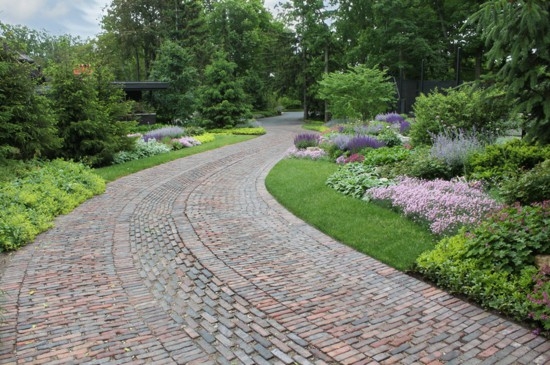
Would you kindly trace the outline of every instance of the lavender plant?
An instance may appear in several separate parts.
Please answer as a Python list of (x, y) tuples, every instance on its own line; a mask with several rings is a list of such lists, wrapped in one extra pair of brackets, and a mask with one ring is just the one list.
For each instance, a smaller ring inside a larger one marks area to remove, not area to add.
[(316, 147), (318, 146), (320, 141), (320, 137), (318, 135), (310, 133), (305, 133), (295, 136), (294, 140), (294, 144), (296, 148), (301, 149), (305, 149), (309, 147)]
[(385, 146), (385, 143), (373, 137), (369, 136), (354, 136), (349, 140), (344, 149), (344, 150), (348, 151), (353, 154), (353, 153), (357, 153), (362, 150), (368, 148), (375, 148), (373, 149), (379, 148)]
[(147, 142), (152, 139), (159, 141), (167, 137), (173, 138), (177, 138), (182, 136), (185, 134), (185, 130), (183, 128), (175, 126), (171, 126), (169, 127), (165, 127), (153, 130), (143, 134), (143, 141)]
[(447, 235), (454, 234), (461, 226), (469, 226), (478, 224), (487, 214), (501, 208), (499, 204), (482, 191), (480, 185), (460, 180), (447, 181), (439, 179), (429, 181), (406, 177), (401, 177), (395, 185), (383, 188), (374, 188), (367, 192), (366, 200), (381, 201), (386, 201), (412, 219), (421, 222), (426, 222), (433, 233), (440, 235)]
[(480, 139), (475, 131), (469, 132), (465, 132), (462, 130), (448, 130), (432, 136), (433, 144), (430, 151), (430, 155), (443, 161), (448, 165), (453, 173), (458, 174), (463, 174), (464, 165), (471, 154), (483, 150), (484, 144)]

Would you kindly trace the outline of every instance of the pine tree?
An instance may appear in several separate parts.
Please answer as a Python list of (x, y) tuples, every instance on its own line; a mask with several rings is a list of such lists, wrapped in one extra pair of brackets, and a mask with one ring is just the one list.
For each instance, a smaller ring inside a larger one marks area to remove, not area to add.
[(517, 111), (523, 113), (526, 120), (527, 137), (534, 142), (545, 143), (550, 143), (550, 0), (493, 0), (484, 3), (479, 11), (469, 18), (469, 22), (477, 24), (478, 28), (488, 48), (487, 56), (489, 65), (495, 73), (497, 84), (506, 90), (511, 103), (517, 106)]

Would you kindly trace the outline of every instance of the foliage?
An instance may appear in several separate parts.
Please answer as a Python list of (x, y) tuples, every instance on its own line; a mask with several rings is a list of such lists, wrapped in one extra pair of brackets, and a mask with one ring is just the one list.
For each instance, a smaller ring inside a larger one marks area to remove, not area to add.
[(98, 166), (111, 163), (115, 152), (131, 149), (132, 139), (127, 138), (130, 128), (136, 122), (124, 122), (120, 119), (129, 113), (130, 104), (124, 102), (124, 95), (121, 89), (111, 84), (112, 76), (100, 66), (94, 68), (92, 72), (75, 75), (67, 63), (50, 68), (50, 74), (51, 80), (48, 95), (51, 99), (58, 118), (58, 127), (63, 139), (63, 145), (59, 153), (61, 157), (78, 160), (94, 166)]
[(442, 160), (438, 158), (432, 157), (430, 148), (426, 147), (418, 147), (413, 150), (407, 158), (391, 166), (383, 167), (386, 175), (391, 176), (395, 176), (404, 175), (424, 179), (449, 179), (453, 177), (453, 174), (448, 165)]
[(358, 163), (362, 163), (365, 159), (365, 158), (362, 154), (356, 153), (352, 153), (349, 157), (345, 155), (345, 154), (338, 157), (335, 162), (338, 164)]
[(550, 31), (550, 3), (546, 0), (492, 0), (484, 3), (479, 10), (469, 18), (469, 23), (475, 24), (488, 49), (486, 53), (488, 65), (496, 74), (496, 87), (506, 88), (507, 102), (528, 118), (527, 131), (530, 139), (544, 143), (550, 142), (550, 39), (548, 35)]
[(193, 58), (191, 52), (173, 41), (165, 39), (157, 53), (156, 58), (152, 65), (150, 76), (151, 80), (169, 82), (169, 89), (163, 92), (154, 93), (152, 97), (152, 104), (155, 106), (160, 119), (169, 121), (177, 119), (186, 120), (196, 109), (196, 97), (194, 93), (198, 85), (198, 72), (192, 65)]
[(430, 152), (432, 157), (439, 159), (445, 162), (449, 168), (453, 176), (462, 176), (464, 171), (464, 166), (469, 156), (474, 153), (482, 151), (484, 146), (474, 131), (468, 132), (461, 130), (448, 130), (439, 133), (433, 137), (433, 144)]
[(113, 158), (113, 164), (119, 164), (130, 161), (136, 160), (155, 155), (170, 152), (171, 147), (163, 143), (159, 142), (155, 139), (149, 139), (147, 142), (140, 138), (140, 139), (135, 140), (135, 144), (133, 149), (126, 151), (121, 151), (116, 153)]
[(532, 266), (524, 266), (518, 274), (487, 267), (480, 259), (466, 257), (469, 239), (466, 233), (462, 231), (453, 237), (445, 237), (437, 244), (435, 248), (420, 255), (417, 260), (415, 270), (450, 292), (463, 294), (476, 301), (484, 307), (493, 309), (521, 320), (526, 320), (533, 307), (527, 297), (532, 286), (532, 276), (538, 271)]
[(384, 187), (389, 185), (393, 182), (385, 178), (381, 178), (374, 168), (365, 165), (360, 163), (349, 163), (342, 166), (333, 174), (328, 177), (325, 184), (346, 195), (349, 195), (355, 198), (361, 198), (369, 188)]
[(387, 127), (382, 130), (377, 136), (377, 140), (378, 140), (388, 147), (400, 146), (402, 145), (402, 141), (401, 140), (395, 131), (391, 128)]
[(294, 146), (299, 149), (305, 149), (309, 147), (317, 147), (319, 144), (319, 136), (316, 134), (306, 133), (302, 133), (297, 135), (294, 137)]
[(395, 147), (390, 147), (375, 149), (369, 149), (364, 151), (365, 158), (364, 163), (365, 165), (374, 166), (391, 165), (400, 161), (407, 159), (410, 155), (411, 151), (400, 146), (393, 146)]
[(0, 184), (0, 252), (14, 250), (33, 240), (37, 234), (51, 227), (55, 216), (68, 213), (85, 200), (104, 191), (105, 185), (104, 181), (93, 173), (85, 165), (59, 160), (45, 163), (39, 162), (22, 177)]
[(300, 149), (296, 147), (292, 147), (287, 150), (286, 155), (287, 157), (300, 158), (304, 158), (313, 160), (324, 159), (328, 154), (322, 149), (318, 147), (309, 147), (305, 149)]
[(203, 143), (213, 142), (216, 138), (215, 134), (211, 133), (202, 133), (204, 134), (194, 136), (193, 138), (198, 141), (198, 142)]
[(550, 254), (550, 201), (546, 201), (542, 203), (536, 203), (530, 206), (522, 206), (518, 204), (505, 207), (489, 216), (487, 220), (483, 222), (472, 231), (468, 247), (467, 257), (479, 259), (483, 263), (497, 269), (513, 273), (519, 273), (524, 266), (534, 264), (534, 254)]
[(535, 283), (532, 293), (528, 294), (528, 299), (533, 305), (533, 309), (531, 313), (529, 313), (529, 317), (537, 321), (541, 322), (545, 330), (550, 330), (550, 299), (549, 295), (550, 291), (550, 266), (545, 266), (532, 278)]
[(465, 168), (466, 175), (469, 179), (484, 180), (496, 185), (507, 179), (517, 177), (523, 173), (530, 170), (543, 161), (550, 158), (550, 147), (538, 146), (529, 145), (519, 140), (512, 140), (502, 144), (495, 144), (487, 146), (484, 151), (472, 154), (468, 159)]
[(412, 124), (410, 134), (413, 144), (432, 144), (431, 135), (452, 130), (461, 130), (465, 132), (480, 131), (487, 133), (498, 134), (504, 132), (506, 120), (509, 114), (509, 104), (506, 103), (502, 92), (497, 91), (485, 92), (468, 84), (457, 89), (448, 90), (444, 93), (436, 90), (427, 95), (420, 95), (413, 106), (416, 117), (415, 123)]
[(58, 135), (55, 118), (48, 100), (42, 95), (36, 93), (37, 80), (31, 76), (34, 70), (32, 66), (17, 59), (17, 53), (11, 50), (7, 44), (3, 44), (0, 49), (0, 159), (12, 157), (24, 159), (48, 155), (61, 146), (61, 141)]
[(350, 67), (346, 73), (337, 72), (325, 74), (320, 82), (319, 97), (323, 99), (328, 100), (332, 114), (336, 117), (353, 118), (367, 120), (384, 111), (395, 102), (395, 92), (393, 84), (389, 82), (388, 76), (377, 68), (369, 68), (363, 65)]
[(238, 123), (251, 117), (251, 106), (246, 103), (246, 96), (243, 90), (241, 81), (237, 79), (234, 75), (236, 64), (227, 60), (225, 55), (218, 53), (213, 62), (205, 68), (205, 84), (201, 89), (201, 105), (199, 109), (206, 127), (211, 128), (230, 128), (236, 126)]
[(431, 231), (439, 235), (447, 235), (455, 233), (461, 226), (474, 226), (484, 219), (487, 214), (499, 208), (497, 203), (483, 192), (478, 184), (457, 180), (452, 181), (438, 180), (427, 181), (414, 178), (403, 177), (396, 180), (396, 184), (385, 187), (371, 189), (366, 192), (366, 199), (374, 201), (389, 202), (395, 208), (410, 218), (423, 224), (428, 224)]
[(511, 204), (517, 201), (524, 205), (536, 202), (541, 202), (545, 200), (550, 200), (550, 160), (545, 160), (545, 161), (535, 166), (533, 169), (526, 172), (517, 177), (513, 177), (505, 181), (501, 184), (499, 193), (506, 203)]

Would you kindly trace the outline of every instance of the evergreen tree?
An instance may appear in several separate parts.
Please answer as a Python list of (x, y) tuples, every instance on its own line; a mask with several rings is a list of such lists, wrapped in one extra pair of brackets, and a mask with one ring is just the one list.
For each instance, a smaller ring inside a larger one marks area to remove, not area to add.
[(236, 78), (235, 74), (236, 64), (227, 60), (225, 53), (220, 52), (215, 55), (212, 63), (206, 67), (205, 74), (205, 84), (201, 90), (201, 105), (199, 109), (204, 121), (206, 127), (213, 128), (219, 128), (232, 127), (245, 120), (251, 117), (251, 106), (246, 103), (246, 95), (243, 90), (241, 80)]
[(27, 63), (20, 60), (20, 54), (10, 49), (6, 42), (0, 46), (0, 158), (12, 157), (26, 159), (50, 154), (61, 145), (61, 141), (57, 135), (56, 121), (48, 100), (43, 96), (37, 93), (37, 81), (31, 76), (36, 66)]
[(535, 142), (550, 143), (550, 5), (550, 1), (544, 0), (492, 0), (484, 3), (479, 11), (470, 17), (469, 22), (477, 24), (478, 29), (488, 48), (487, 56), (489, 68), (494, 71), (497, 84), (506, 90), (511, 105), (516, 105), (517, 111), (522, 113), (527, 120), (526, 127), (528, 138)]

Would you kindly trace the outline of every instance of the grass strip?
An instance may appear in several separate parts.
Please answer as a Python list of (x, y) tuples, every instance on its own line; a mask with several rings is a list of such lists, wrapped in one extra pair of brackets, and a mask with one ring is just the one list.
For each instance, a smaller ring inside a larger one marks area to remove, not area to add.
[(350, 197), (341, 194), (325, 185), (326, 178), (337, 169), (337, 165), (331, 162), (300, 159), (283, 159), (271, 170), (266, 180), (266, 188), (281, 204), (298, 217), (335, 239), (365, 254), (403, 271), (410, 269), (417, 257), (423, 252), (434, 247), (434, 238), (429, 231), (391, 210)]
[(138, 160), (131, 161), (121, 164), (113, 165), (94, 169), (95, 173), (102, 177), (105, 181), (110, 182), (127, 175), (152, 167), (184, 157), (229, 145), (249, 140), (258, 136), (255, 135), (237, 135), (221, 134), (216, 136), (216, 140), (196, 146), (149, 157)]

